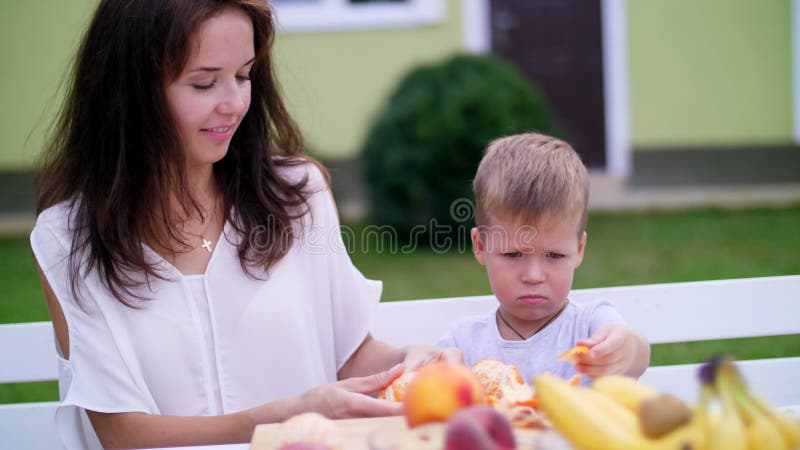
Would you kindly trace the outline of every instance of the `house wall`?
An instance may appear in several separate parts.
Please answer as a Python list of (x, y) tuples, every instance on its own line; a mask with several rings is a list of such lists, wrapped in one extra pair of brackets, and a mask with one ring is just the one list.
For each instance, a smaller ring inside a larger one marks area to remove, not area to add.
[(636, 152), (660, 148), (724, 148), (734, 146), (771, 146), (792, 143), (791, 17), (789, 0), (754, 1), (750, 0), (628, 0), (628, 23), (631, 135)]
[[(314, 33), (280, 33), (276, 40), (276, 66), (291, 109), (306, 134), (311, 152), (325, 158), (351, 157), (355, 155), (364, 137), (369, 122), (400, 77), (417, 64), (436, 60), (459, 50), (461, 46), (460, 0), (447, 0), (446, 20), (439, 24), (416, 28)], [(48, 128), (53, 122), (63, 97), (63, 83), (68, 78), (67, 69), (98, 0), (0, 1), (0, 106), (0, 135), (5, 137), (0, 143), (0, 172), (31, 170), (43, 145)]]
[(64, 96), (58, 91), (61, 80), (66, 78), (67, 69), (97, 0), (37, 0), (33, 1), (0, 1), (0, 137), (0, 171), (28, 169), (32, 166), (43, 144), (45, 135)]
[[(781, 146), (792, 142), (791, 28), (790, 0), (755, 2), (748, 0), (655, 0), (643, 1), (627, 0), (631, 135), (636, 154), (663, 148), (714, 148), (734, 145)], [(307, 136), (310, 152), (327, 159), (347, 159), (357, 155), (371, 120), (399, 79), (415, 65), (437, 60), (462, 49), (462, 0), (446, 0), (446, 16), (442, 23), (422, 27), (376, 30), (278, 34), (276, 45), (277, 68), (291, 109)], [(97, 0), (0, 1), (0, 131), (5, 138), (0, 143), (0, 179), (5, 172), (30, 172), (63, 95), (58, 88)]]
[(373, 116), (377, 113), (401, 78), (417, 65), (439, 60), (463, 49), (461, 30), (461, 0), (447, 0), (445, 20), (439, 24), (422, 27), (378, 30), (310, 33), (285, 33), (278, 36), (276, 42), (277, 70), (285, 91), (290, 110), (299, 122), (306, 136), (309, 150), (316, 155), (336, 159), (355, 157), (360, 149)]

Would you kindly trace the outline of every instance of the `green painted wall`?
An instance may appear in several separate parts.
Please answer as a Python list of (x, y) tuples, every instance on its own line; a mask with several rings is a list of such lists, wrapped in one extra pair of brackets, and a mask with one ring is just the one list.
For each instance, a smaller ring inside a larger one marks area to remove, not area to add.
[(751, 0), (632, 0), (628, 3), (631, 121), (633, 145), (638, 149), (669, 146), (721, 146), (759, 144), (785, 144), (792, 141), (790, 15), (790, 0), (755, 1)]
[(81, 34), (87, 25), (96, 0), (5, 0), (0, 2), (0, 135), (5, 136), (0, 142), (0, 170), (26, 169), (32, 166), (44, 142), (44, 137), (61, 103), (62, 95), (58, 92), (61, 80), (65, 78), (66, 70), (80, 40)]
[(309, 150), (314, 154), (332, 158), (347, 157), (356, 155), (364, 141), (369, 124), (401, 77), (418, 64), (435, 61), (461, 50), (461, 0), (448, 0), (446, 18), (443, 23), (419, 28), (319, 33), (289, 33), (279, 35), (276, 41), (277, 68), (292, 112), (305, 133)]
[[(790, 22), (790, 0), (753, 1), (749, 0), (632, 0), (628, 3), (632, 132), (634, 145), (639, 149), (670, 146), (720, 146), (783, 143), (792, 141)], [(420, 28), (320, 33), (287, 33), (278, 35), (276, 46), (277, 68), (291, 109), (306, 133), (309, 149), (319, 156), (330, 158), (354, 156), (361, 146), (370, 121), (399, 79), (416, 64), (436, 61), (461, 49), (461, 0), (446, 0), (447, 12), (444, 23)], [(0, 131), (5, 138), (0, 144), (0, 170), (31, 169), (61, 100), (59, 87), (96, 0), (12, 0), (0, 2)]]
[[(318, 156), (333, 158), (355, 155), (365, 135), (369, 121), (400, 77), (416, 64), (436, 60), (461, 48), (460, 0), (447, 0), (447, 19), (439, 25), (418, 28), (348, 32), (280, 34), (276, 41), (277, 68), (291, 109), (306, 134), (310, 149)], [(32, 167), (45, 141), (45, 137), (63, 98), (62, 82), (97, 0), (9, 0), (0, 3), (0, 130), (5, 139), (0, 144), (0, 170), (24, 170)]]

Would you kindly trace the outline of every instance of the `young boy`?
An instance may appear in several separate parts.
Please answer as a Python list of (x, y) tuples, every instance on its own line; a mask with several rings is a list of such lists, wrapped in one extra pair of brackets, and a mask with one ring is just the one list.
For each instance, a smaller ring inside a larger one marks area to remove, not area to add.
[[(471, 230), (474, 256), (486, 268), (492, 290), (499, 303), (497, 310), (485, 315), (458, 320), (436, 345), (460, 348), (468, 365), (489, 358), (516, 365), (525, 380), (546, 371), (567, 379), (578, 372), (593, 378), (608, 374), (641, 375), (649, 363), (650, 347), (644, 336), (626, 327), (622, 318), (609, 303), (601, 300), (588, 304), (576, 304), (568, 299), (575, 270), (582, 262), (587, 236), (588, 174), (578, 154), (566, 142), (533, 132), (498, 139), (491, 143), (479, 166), (473, 185), (476, 197), (476, 227)], [(576, 345), (590, 347), (587, 353), (578, 355), (576, 365), (557, 359), (558, 355)]]

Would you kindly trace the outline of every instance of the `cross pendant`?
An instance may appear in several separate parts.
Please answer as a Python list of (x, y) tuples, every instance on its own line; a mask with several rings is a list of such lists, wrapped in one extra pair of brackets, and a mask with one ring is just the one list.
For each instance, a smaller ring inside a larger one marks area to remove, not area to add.
[(210, 254), (212, 252), (211, 241), (207, 240), (204, 237), (203, 239), (202, 248), (206, 249)]

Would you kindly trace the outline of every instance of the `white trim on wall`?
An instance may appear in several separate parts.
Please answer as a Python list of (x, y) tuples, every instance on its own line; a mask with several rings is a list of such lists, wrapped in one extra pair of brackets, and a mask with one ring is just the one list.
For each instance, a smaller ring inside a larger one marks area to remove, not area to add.
[(627, 0), (602, 0), (601, 4), (602, 26), (604, 82), (606, 145), (606, 171), (611, 175), (622, 177), (629, 177), (632, 169), (632, 153), (629, 96), (629, 83), (627, 21)]
[(446, 17), (446, 6), (443, 0), (408, 0), (402, 3), (373, 3), (353, 4), (346, 0), (309, 0), (309, 1), (278, 3), (269, 1), (275, 13), (278, 32), (306, 32), (359, 30), (393, 28), (408, 28), (441, 23)]
[(800, 144), (800, 0), (791, 0), (791, 39), (792, 69), (791, 73), (792, 81), (792, 112), (793, 136), (795, 144)]
[(483, 54), (487, 54), (491, 52), (490, 5), (488, 0), (462, 0), (462, 10), (463, 24), (462, 33), (463, 45), (466, 50), (473, 53)]

